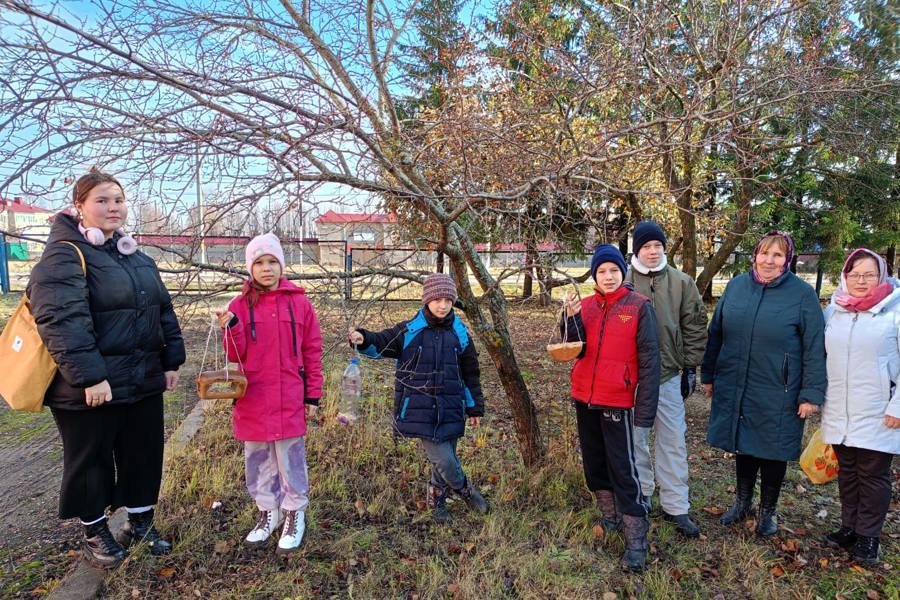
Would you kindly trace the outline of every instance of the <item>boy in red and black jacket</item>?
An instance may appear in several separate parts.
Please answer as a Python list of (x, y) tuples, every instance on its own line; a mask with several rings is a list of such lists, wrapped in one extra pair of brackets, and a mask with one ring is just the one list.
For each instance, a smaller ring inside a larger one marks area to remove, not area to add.
[(596, 248), (590, 269), (596, 284), (594, 294), (583, 301), (571, 294), (567, 297), (568, 341), (583, 341), (584, 345), (571, 373), (571, 395), (574, 401), (578, 431), (586, 482), (603, 514), (602, 524), (606, 530), (623, 528), (626, 550), (621, 563), (626, 570), (640, 572), (646, 563), (649, 504), (641, 491), (634, 455), (634, 427), (652, 427), (656, 412), (660, 374), (660, 358), (656, 316), (648, 298), (633, 291), (629, 284), (622, 285), (626, 269), (623, 254), (612, 245), (604, 244)]

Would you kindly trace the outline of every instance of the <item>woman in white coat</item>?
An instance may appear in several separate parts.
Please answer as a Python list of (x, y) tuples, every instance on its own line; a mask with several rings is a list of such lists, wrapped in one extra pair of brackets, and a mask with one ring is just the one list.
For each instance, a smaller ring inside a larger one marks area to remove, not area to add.
[(875, 252), (862, 248), (851, 252), (842, 270), (840, 287), (835, 292), (825, 314), (828, 386), (821, 424), (824, 443), (832, 444), (839, 461), (838, 481), (842, 508), (840, 529), (825, 535), (826, 542), (833, 546), (852, 550), (855, 560), (871, 565), (878, 561), (879, 540), (891, 499), (891, 463), (894, 454), (900, 454), (900, 300), (900, 287), (887, 277), (885, 261)]

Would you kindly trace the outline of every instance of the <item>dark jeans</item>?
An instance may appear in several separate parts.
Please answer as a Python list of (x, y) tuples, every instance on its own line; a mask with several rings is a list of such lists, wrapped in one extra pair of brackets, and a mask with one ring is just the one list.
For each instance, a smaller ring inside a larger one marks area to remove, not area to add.
[(839, 463), (838, 480), (842, 511), (842, 525), (851, 528), (859, 535), (869, 537), (879, 537), (890, 505), (891, 497), (891, 467), (893, 455), (877, 451), (840, 445), (833, 445)]
[(635, 460), (633, 418), (632, 409), (590, 407), (584, 402), (574, 401), (579, 439), (586, 482), (590, 491), (613, 490), (618, 510), (621, 514), (639, 517), (647, 516), (649, 505), (642, 493)]
[(163, 400), (161, 394), (131, 404), (103, 406), (87, 410), (75, 410), (51, 409), (63, 442), (63, 475), (60, 494), (59, 515), (62, 519), (78, 517), (85, 521), (94, 520), (103, 515), (107, 507), (140, 507), (156, 504), (161, 483), (164, 443)]

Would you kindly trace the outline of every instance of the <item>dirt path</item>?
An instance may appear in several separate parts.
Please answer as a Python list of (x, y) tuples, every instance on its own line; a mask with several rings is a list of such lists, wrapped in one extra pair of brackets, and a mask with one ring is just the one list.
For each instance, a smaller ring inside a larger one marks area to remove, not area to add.
[[(76, 519), (61, 521), (57, 515), (59, 489), (62, 471), (62, 443), (49, 409), (37, 414), (12, 412), (0, 401), (0, 598), (34, 598), (48, 591), (50, 582), (59, 579), (76, 564), (80, 540), (80, 527)], [(195, 398), (192, 393), (193, 375), (186, 372), (178, 391), (166, 396), (166, 439), (191, 409)]]
[(62, 444), (49, 410), (36, 414), (14, 413), (4, 405), (0, 409), (0, 533), (0, 598), (22, 598), (40, 595), (46, 582), (60, 578), (72, 562), (72, 553), (77, 540), (74, 529), (78, 524), (72, 521), (60, 521), (57, 517), (57, 503), (62, 467)]
[[(60, 440), (49, 413), (43, 413), (33, 420), (34, 430), (22, 432), (18, 426), (19, 435), (4, 435), (0, 441), (0, 529), (5, 533), (0, 540), (0, 548), (14, 549), (32, 542), (44, 531), (54, 525), (58, 526), (56, 515), (56, 505), (62, 469)], [(4, 406), (2, 412), (9, 412)], [(11, 432), (4, 429), (4, 434)], [(46, 427), (48, 419), (50, 427)]]

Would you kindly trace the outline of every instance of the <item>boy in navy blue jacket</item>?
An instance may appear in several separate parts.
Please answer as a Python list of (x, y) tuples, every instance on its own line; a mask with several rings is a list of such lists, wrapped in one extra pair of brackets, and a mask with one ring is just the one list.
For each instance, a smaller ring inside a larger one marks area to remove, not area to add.
[(466, 416), (473, 427), (477, 427), (484, 412), (484, 402), (480, 382), (480, 370), (476, 352), (467, 328), (455, 316), (452, 307), (457, 295), (455, 283), (448, 275), (434, 273), (426, 277), (423, 289), (423, 307), (414, 318), (379, 332), (353, 328), (349, 330), (349, 342), (363, 354), (373, 358), (392, 358), (397, 360), (393, 420), (394, 430), (403, 437), (418, 437), (432, 466), (427, 498), (434, 523), (447, 523), (452, 519), (445, 503), (450, 490), (462, 497), (470, 508), (481, 514), (489, 512), (489, 504), (467, 478), (460, 464), (456, 451), (458, 439), (464, 435)]

